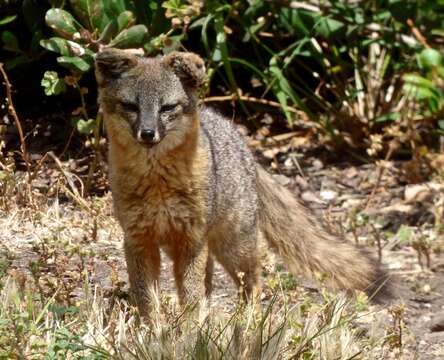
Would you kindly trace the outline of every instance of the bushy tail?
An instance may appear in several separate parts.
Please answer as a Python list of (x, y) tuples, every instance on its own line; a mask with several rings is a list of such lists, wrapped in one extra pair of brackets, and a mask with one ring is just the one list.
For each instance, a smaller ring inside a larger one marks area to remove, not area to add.
[(329, 233), (316, 219), (309, 209), (300, 204), (290, 191), (278, 183), (264, 170), (258, 167), (258, 188), (260, 205), (259, 224), (260, 230), (270, 245), (284, 260), (292, 271), (302, 271), (311, 273), (318, 272), (325, 274), (331, 286), (346, 289), (357, 289), (365, 291), (370, 297), (379, 299), (390, 296), (390, 288), (388, 282), (388, 275), (375, 259), (366, 250)]

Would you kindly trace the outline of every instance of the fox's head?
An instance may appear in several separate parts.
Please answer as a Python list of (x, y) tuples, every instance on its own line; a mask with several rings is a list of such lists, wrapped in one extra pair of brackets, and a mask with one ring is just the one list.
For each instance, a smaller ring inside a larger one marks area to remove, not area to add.
[(204, 61), (197, 55), (190, 53), (174, 52), (162, 57), (150, 58), (144, 58), (122, 50), (112, 49), (105, 49), (97, 54), (96, 61), (96, 77), (99, 88), (99, 102), (105, 117), (105, 121), (108, 131), (112, 131), (114, 136), (131, 137), (136, 141), (148, 147), (152, 147), (169, 138), (172, 143), (178, 143), (183, 138), (191, 124), (197, 105), (197, 91), (203, 82), (205, 75)]

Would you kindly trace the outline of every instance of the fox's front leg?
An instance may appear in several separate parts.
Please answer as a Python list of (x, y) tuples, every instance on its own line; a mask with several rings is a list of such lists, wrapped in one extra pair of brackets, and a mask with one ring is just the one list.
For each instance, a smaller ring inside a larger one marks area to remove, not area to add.
[(132, 302), (137, 305), (140, 315), (145, 316), (149, 314), (151, 298), (158, 286), (160, 270), (160, 251), (158, 245), (147, 242), (136, 241), (140, 239), (126, 238), (124, 246), (130, 285), (130, 291)]
[(202, 241), (200, 242), (187, 241), (177, 245), (175, 249), (174, 258), (174, 273), (178, 291), (179, 299), (181, 305), (198, 305), (205, 295), (205, 281), (208, 258), (208, 244)]

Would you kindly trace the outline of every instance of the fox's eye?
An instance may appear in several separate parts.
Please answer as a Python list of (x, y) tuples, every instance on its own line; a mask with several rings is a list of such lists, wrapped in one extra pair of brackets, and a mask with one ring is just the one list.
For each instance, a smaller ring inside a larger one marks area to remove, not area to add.
[(120, 104), (123, 109), (128, 112), (138, 112), (139, 110), (138, 106), (134, 103), (126, 102), (121, 102)]
[(166, 104), (161, 107), (160, 112), (163, 113), (172, 111), (176, 109), (179, 105), (179, 103), (175, 103), (173, 104)]

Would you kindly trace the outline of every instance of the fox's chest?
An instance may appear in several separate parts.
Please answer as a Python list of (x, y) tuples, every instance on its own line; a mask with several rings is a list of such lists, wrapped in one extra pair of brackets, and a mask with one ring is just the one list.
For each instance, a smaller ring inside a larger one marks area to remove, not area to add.
[(137, 236), (147, 237), (154, 240), (161, 245), (177, 241), (182, 238), (192, 236), (198, 228), (203, 226), (205, 209), (203, 193), (192, 182), (184, 183), (175, 178), (171, 179), (157, 176), (144, 177), (143, 181), (133, 182), (126, 175), (126, 181), (114, 183), (113, 190), (117, 216), (125, 232)]
[(139, 208), (141, 213), (140, 220), (145, 223), (147, 227), (154, 230), (160, 236), (164, 236), (171, 231), (178, 232), (186, 232), (196, 221), (196, 219), (200, 216), (197, 200), (193, 195), (191, 189), (183, 189), (159, 188), (156, 186), (147, 191), (141, 201)]
[(129, 151), (120, 151), (114, 146), (110, 146), (110, 182), (113, 195), (116, 214), (128, 238), (133, 237), (154, 239), (157, 243), (177, 241), (181, 238), (196, 237), (196, 231), (204, 231), (207, 205), (208, 181), (208, 160), (205, 154), (200, 152), (192, 142), (186, 146), (180, 147), (160, 158), (139, 149), (133, 153)]

